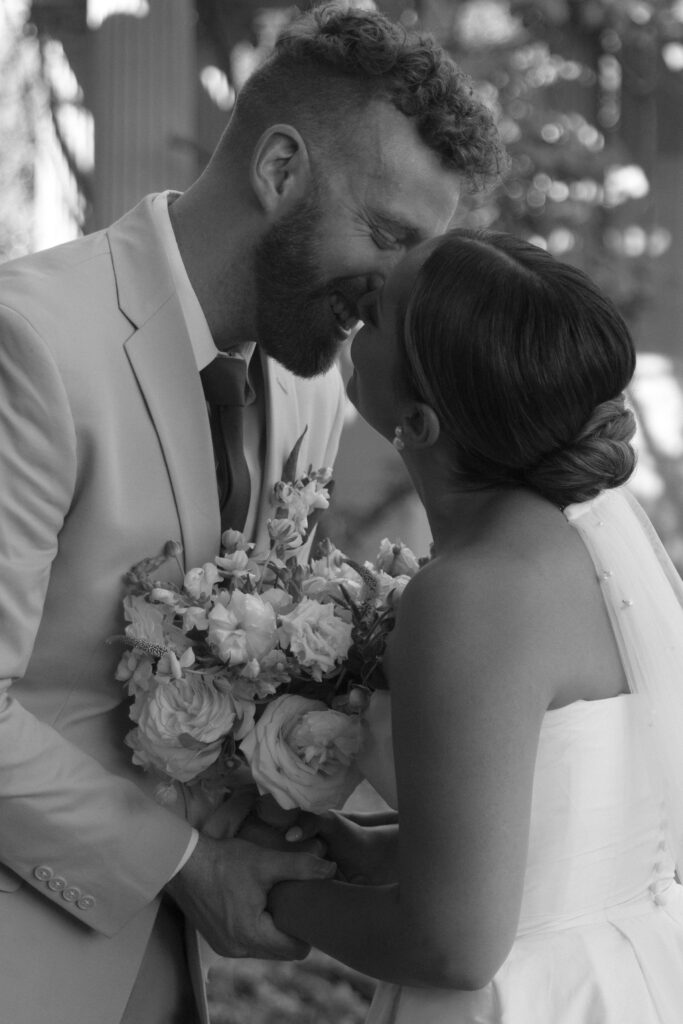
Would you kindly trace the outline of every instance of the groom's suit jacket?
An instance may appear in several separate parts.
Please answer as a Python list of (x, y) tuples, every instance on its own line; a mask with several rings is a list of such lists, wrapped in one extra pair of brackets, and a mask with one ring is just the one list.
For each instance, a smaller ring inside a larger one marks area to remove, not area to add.
[[(129, 726), (123, 690), (113, 675), (121, 650), (104, 642), (121, 631), (122, 574), (143, 557), (158, 554), (169, 538), (182, 541), (186, 568), (209, 561), (219, 550), (220, 525), (212, 443), (202, 388), (166, 261), (153, 231), (149, 197), (109, 229), (0, 267), (0, 1022), (8, 1024), (118, 1024), (140, 965), (158, 906), (157, 893), (178, 864), (191, 834), (181, 808), (163, 808), (151, 798), (151, 782), (131, 761), (123, 740)], [(291, 447), (307, 425), (299, 465), (331, 465), (340, 435), (343, 393), (337, 370), (313, 381), (298, 380), (275, 363), (266, 362), (267, 446), (259, 520), (260, 539), (264, 540), (268, 489), (280, 476)]]

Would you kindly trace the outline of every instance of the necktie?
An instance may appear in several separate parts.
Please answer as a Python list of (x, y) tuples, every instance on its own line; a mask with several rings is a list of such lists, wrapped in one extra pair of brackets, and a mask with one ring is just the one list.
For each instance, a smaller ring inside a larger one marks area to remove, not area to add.
[(209, 405), (209, 415), (215, 457), (221, 517), (221, 530), (232, 529), (243, 530), (249, 506), (251, 485), (248, 468), (244, 452), (244, 407), (254, 401), (254, 392), (247, 379), (247, 366), (243, 357), (220, 354), (200, 374), (206, 399)]

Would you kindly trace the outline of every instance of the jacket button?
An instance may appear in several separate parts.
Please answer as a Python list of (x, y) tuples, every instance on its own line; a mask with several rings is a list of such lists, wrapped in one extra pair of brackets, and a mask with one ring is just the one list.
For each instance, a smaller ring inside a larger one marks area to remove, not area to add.
[(77, 907), (82, 910), (89, 910), (95, 906), (95, 899), (90, 895), (83, 895), (77, 902)]
[(35, 868), (33, 874), (36, 879), (42, 882), (46, 882), (52, 878), (53, 872), (51, 868), (44, 865), (42, 865)]
[(62, 890), (61, 895), (64, 900), (71, 903), (76, 903), (81, 897), (81, 890), (76, 887), (70, 886)]
[(67, 883), (65, 879), (59, 876), (55, 876), (47, 881), (47, 887), (51, 890), (55, 892), (61, 891), (65, 889), (67, 885)]

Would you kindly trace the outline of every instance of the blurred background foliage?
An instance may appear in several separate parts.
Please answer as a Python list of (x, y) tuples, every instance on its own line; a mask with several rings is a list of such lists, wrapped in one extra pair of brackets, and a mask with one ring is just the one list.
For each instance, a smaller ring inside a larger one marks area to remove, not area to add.
[[(639, 468), (632, 486), (651, 514), (676, 564), (683, 564), (683, 0), (380, 0), (374, 5), (407, 27), (429, 30), (472, 77), (476, 89), (495, 112), (511, 161), (504, 184), (489, 195), (465, 197), (457, 223), (506, 230), (527, 238), (586, 270), (615, 300), (632, 327), (640, 358), (630, 397), (639, 419)], [(185, 186), (202, 169), (245, 79), (269, 52), (277, 33), (298, 9), (261, 0), (0, 0), (0, 261), (109, 223), (148, 190)], [(253, 961), (227, 962), (212, 974), (214, 1024), (360, 1023), (373, 985), (315, 953), (302, 965), (268, 965)], [(325, 531), (353, 557), (372, 557), (381, 536), (400, 536), (420, 553), (427, 552), (429, 534), (398, 455), (350, 412), (336, 471), (335, 505), (325, 520)]]
[[(494, 110), (511, 158), (506, 182), (491, 195), (465, 197), (457, 222), (507, 230), (524, 236), (586, 270), (614, 298), (631, 325), (639, 352), (639, 368), (630, 396), (639, 418), (639, 468), (632, 485), (653, 517), (674, 560), (683, 566), (683, 181), (683, 0), (376, 0), (363, 0), (408, 27), (429, 31), (472, 76), (476, 89)], [(0, 260), (50, 243), (72, 233), (105, 225), (153, 188), (186, 185), (204, 165), (244, 81), (269, 52), (277, 34), (299, 8), (265, 0), (0, 0)], [(398, 535), (424, 553), (430, 538), (401, 461), (350, 412), (338, 465), (335, 506), (324, 523), (324, 530), (354, 557), (372, 555), (383, 534)], [(192, 67), (186, 57), (190, 38), (194, 51)], [(56, 202), (55, 179), (65, 182)], [(57, 221), (57, 235), (45, 228)]]

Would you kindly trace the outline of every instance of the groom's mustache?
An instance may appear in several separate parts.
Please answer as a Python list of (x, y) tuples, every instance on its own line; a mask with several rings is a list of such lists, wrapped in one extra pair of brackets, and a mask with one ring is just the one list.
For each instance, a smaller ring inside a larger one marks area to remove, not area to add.
[[(345, 307), (346, 317), (349, 322), (353, 321), (354, 327), (362, 318), (362, 301), (367, 295), (380, 289), (385, 281), (381, 275), (374, 273), (353, 278), (340, 278), (334, 279), (312, 293), (313, 298), (328, 296), (334, 307), (336, 301)], [(335, 301), (335, 295), (340, 298)]]

